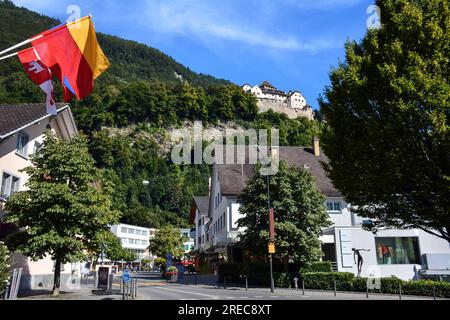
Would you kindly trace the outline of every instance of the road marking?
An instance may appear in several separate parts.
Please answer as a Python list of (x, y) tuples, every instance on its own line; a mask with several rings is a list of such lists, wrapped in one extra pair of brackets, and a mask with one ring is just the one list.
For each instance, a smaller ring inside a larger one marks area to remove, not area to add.
[(218, 300), (219, 298), (218, 296), (214, 296), (209, 294), (205, 294), (192, 292), (180, 290), (166, 288), (164, 287), (160, 287), (160, 289), (165, 290), (171, 291), (184, 293), (192, 295), (197, 295), (207, 297), (211, 299)]

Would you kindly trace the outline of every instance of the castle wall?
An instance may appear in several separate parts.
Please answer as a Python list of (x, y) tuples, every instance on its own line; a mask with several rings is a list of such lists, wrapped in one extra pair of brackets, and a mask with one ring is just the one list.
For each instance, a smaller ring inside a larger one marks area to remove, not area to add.
[(258, 108), (260, 113), (266, 112), (270, 109), (275, 112), (282, 113), (286, 114), (290, 119), (295, 119), (299, 117), (305, 117), (309, 119), (309, 120), (313, 120), (313, 111), (311, 108), (299, 109), (294, 109), (290, 108), (286, 102), (277, 101), (273, 100), (265, 99), (258, 99), (258, 104), (257, 102)]

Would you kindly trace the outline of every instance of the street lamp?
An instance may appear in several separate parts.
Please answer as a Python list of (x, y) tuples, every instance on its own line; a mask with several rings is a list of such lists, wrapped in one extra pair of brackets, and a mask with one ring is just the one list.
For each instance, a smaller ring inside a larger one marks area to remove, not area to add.
[[(273, 255), (270, 251), (269, 253), (270, 271), (270, 279), (271, 293), (274, 293), (274, 287), (273, 268)], [(270, 175), (271, 174), (267, 173), (267, 187), (268, 207), (268, 214), (270, 215), (271, 208), (270, 193)], [(261, 151), (259, 145), (256, 145), (256, 147), (259, 153)], [(273, 241), (272, 237), (269, 241)]]
[[(270, 265), (270, 275), (271, 293), (274, 293), (274, 287), (273, 268), (273, 254), (271, 253), (269, 253)], [(268, 205), (268, 213), (270, 214), (271, 207), (270, 198), (270, 175), (267, 175), (267, 187)], [(271, 241), (272, 241), (272, 239), (268, 240)]]

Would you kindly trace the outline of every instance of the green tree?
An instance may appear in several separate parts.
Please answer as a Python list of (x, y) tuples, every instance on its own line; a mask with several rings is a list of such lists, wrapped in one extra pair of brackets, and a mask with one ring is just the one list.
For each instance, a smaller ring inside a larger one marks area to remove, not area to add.
[[(297, 263), (304, 265), (317, 260), (321, 257), (321, 251), (319, 237), (322, 230), (330, 224), (324, 203), (325, 199), (317, 187), (314, 177), (305, 171), (297, 168), (289, 168), (286, 162), (281, 161), (278, 174), (270, 177), (270, 193), (271, 205), (274, 209), (276, 234), (275, 240), (277, 251), (275, 257), (284, 262), (286, 267), (290, 259)], [(267, 247), (269, 239), (267, 177), (261, 175), (257, 166), (255, 176), (249, 180), (246, 188), (240, 198), (240, 213), (245, 216), (238, 221), (238, 226), (247, 228), (240, 238), (241, 244), (256, 256), (263, 256), (267, 254)]]
[(0, 293), (5, 289), (9, 280), (9, 274), (10, 260), (8, 248), (2, 243), (0, 241)]
[(356, 206), (356, 214), (373, 219), (373, 227), (419, 228), (450, 242), (450, 133), (449, 129), (450, 109), (450, 2), (446, 0), (379, 0), (376, 4), (380, 7), (382, 27), (378, 30), (369, 30), (361, 42), (346, 42), (346, 59), (330, 75), (331, 83), (320, 102), (322, 110), (329, 127), (323, 137), (324, 149), (330, 160), (327, 168), (334, 184), (343, 194), (349, 202)]
[(98, 248), (96, 241), (99, 233), (109, 229), (107, 225), (116, 223), (119, 217), (119, 212), (113, 210), (111, 196), (112, 186), (102, 179), (101, 173), (94, 165), (94, 161), (88, 152), (87, 141), (83, 136), (76, 136), (67, 141), (58, 138), (49, 131), (45, 133), (45, 146), (32, 157), (32, 165), (22, 170), (30, 177), (26, 185), (28, 190), (16, 193), (6, 202), (6, 221), (17, 225), (21, 231), (10, 236), (6, 240), (13, 250), (17, 250), (30, 257), (37, 260), (49, 255), (55, 262), (53, 295), (58, 295), (60, 286), (60, 272), (61, 264), (79, 260), (85, 258), (85, 252), (93, 248)]
[(184, 252), (183, 244), (185, 239), (183, 237), (180, 233), (179, 229), (175, 228), (171, 226), (166, 226), (157, 231), (155, 238), (150, 240), (149, 251), (153, 254), (159, 257), (165, 257), (167, 253), (171, 253), (173, 257), (177, 258), (181, 258), (183, 256)]

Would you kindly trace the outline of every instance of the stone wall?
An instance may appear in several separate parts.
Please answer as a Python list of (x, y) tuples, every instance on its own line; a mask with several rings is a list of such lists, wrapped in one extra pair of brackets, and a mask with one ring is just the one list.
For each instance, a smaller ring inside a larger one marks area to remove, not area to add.
[(263, 99), (258, 99), (258, 103), (257, 103), (260, 113), (266, 112), (270, 109), (278, 113), (283, 113), (287, 115), (291, 119), (295, 119), (299, 117), (305, 117), (309, 119), (309, 120), (313, 120), (313, 112), (311, 108), (300, 110), (293, 109), (288, 107), (287, 103), (273, 100)]

